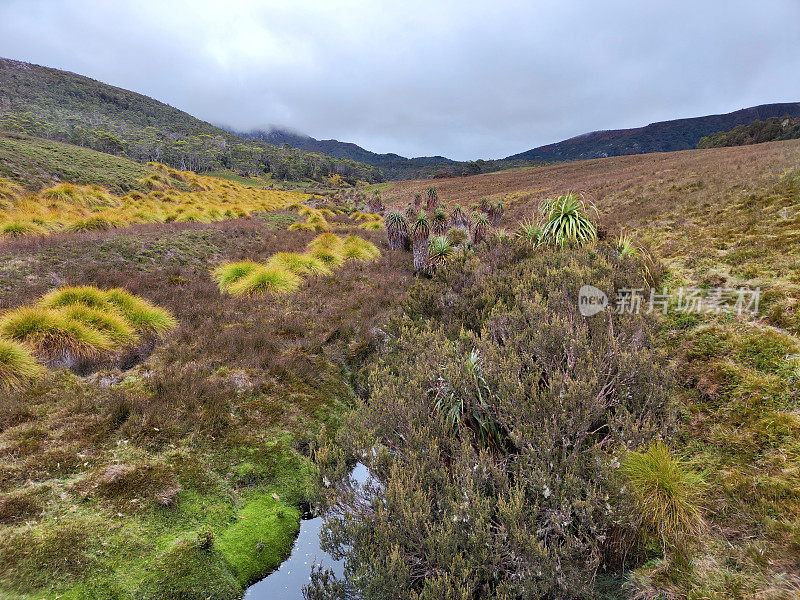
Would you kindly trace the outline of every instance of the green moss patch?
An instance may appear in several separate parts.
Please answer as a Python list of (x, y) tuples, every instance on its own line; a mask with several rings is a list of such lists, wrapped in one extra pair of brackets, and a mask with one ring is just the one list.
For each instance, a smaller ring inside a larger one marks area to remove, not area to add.
[(299, 522), (300, 514), (298, 509), (276, 500), (270, 496), (259, 496), (248, 501), (237, 513), (237, 521), (220, 534), (216, 544), (240, 584), (246, 585), (257, 580), (278, 567), (290, 552), (293, 542), (299, 531)]

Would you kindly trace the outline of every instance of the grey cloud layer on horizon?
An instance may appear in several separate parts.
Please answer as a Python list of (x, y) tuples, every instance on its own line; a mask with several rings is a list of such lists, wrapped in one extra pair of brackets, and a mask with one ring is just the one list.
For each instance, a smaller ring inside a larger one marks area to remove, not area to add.
[(4, 0), (0, 5), (0, 56), (66, 69), (159, 99), (207, 121), (243, 130), (279, 125), (322, 139), (331, 138), (357, 143), (370, 150), (412, 156), (439, 154), (458, 159), (502, 157), (593, 130), (632, 127), (656, 121), (724, 112), (764, 103), (800, 100), (800, 1), (767, 0), (757, 3), (734, 0), (577, 2), (573, 1), (424, 2), (312, 1), (275, 2), (241, 1), (118, 2), (53, 0)]

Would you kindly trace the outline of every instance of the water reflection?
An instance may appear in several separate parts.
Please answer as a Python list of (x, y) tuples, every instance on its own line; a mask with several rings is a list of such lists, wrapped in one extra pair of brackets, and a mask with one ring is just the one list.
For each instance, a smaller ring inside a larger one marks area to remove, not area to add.
[[(343, 571), (343, 562), (335, 560), (320, 548), (319, 534), (323, 523), (322, 516), (300, 521), (300, 531), (289, 556), (278, 569), (262, 580), (249, 587), (244, 596), (245, 600), (303, 600), (302, 587), (309, 583), (312, 566), (316, 564), (333, 570), (340, 577)], [(358, 463), (351, 474), (351, 478), (360, 484), (365, 483), (370, 475), (364, 464)]]

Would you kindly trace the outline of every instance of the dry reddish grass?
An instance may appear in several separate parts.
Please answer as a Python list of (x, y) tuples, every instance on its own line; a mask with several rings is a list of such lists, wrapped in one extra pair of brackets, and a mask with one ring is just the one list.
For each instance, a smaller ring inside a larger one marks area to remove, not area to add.
[[(484, 196), (495, 200), (502, 199), (508, 204), (504, 224), (511, 225), (531, 211), (531, 203), (570, 191), (585, 193), (605, 215), (603, 222), (610, 226), (624, 225), (634, 227), (665, 211), (678, 211), (687, 203), (707, 200), (734, 183), (760, 188), (788, 169), (797, 168), (800, 163), (800, 139), (739, 147), (626, 156), (519, 169), (451, 179), (399, 182), (382, 193), (385, 202), (395, 207), (405, 206), (417, 192), (423, 192), (433, 183), (443, 201), (450, 205), (457, 203), (467, 207)], [(623, 205), (625, 212), (612, 212)], [(703, 188), (693, 190), (700, 181)]]

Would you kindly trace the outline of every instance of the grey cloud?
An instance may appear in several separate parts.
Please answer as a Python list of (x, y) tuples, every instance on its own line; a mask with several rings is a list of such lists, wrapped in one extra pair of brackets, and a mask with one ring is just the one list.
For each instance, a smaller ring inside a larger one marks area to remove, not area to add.
[(602, 2), (512, 1), (480, 2), (421, 1), (395, 2), (300, 0), (289, 2), (228, 1), (133, 2), (6, 0), (0, 6), (0, 55), (69, 70), (155, 97), (206, 120), (243, 129), (279, 124), (322, 138), (352, 141), (372, 150), (411, 156), (441, 154), (461, 159), (500, 157), (592, 130), (636, 126), (659, 120), (722, 112), (762, 103), (800, 100), (800, 4), (795, 0), (766, 0), (759, 3), (718, 0), (643, 2), (612, 0)]

